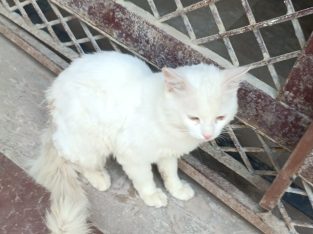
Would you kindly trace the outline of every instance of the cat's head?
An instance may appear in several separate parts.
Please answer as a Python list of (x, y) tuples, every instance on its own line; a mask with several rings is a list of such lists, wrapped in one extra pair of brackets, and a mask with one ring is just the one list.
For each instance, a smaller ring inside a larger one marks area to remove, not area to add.
[(167, 113), (168, 119), (173, 125), (177, 127), (177, 131), (181, 131), (201, 141), (209, 141), (214, 139), (219, 136), (226, 124), (233, 120), (237, 111), (237, 92), (240, 83), (243, 79), (249, 68), (243, 67), (221, 70), (213, 65), (200, 64), (196, 65), (182, 67), (175, 69), (167, 68), (163, 68), (162, 72), (164, 79), (164, 86), (165, 98), (167, 105)]

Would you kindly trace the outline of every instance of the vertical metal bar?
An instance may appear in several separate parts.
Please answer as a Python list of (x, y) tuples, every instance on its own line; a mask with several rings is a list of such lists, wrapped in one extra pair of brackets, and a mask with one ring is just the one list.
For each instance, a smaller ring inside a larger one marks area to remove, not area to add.
[(156, 17), (158, 20), (160, 17), (160, 16), (156, 6), (154, 2), (154, 0), (147, 0), (150, 7), (153, 13), (154, 17)]
[(52, 4), (51, 3), (51, 7), (53, 11), (57, 16), (60, 20), (61, 23), (71, 40), (73, 41), (74, 45), (80, 54), (84, 54), (84, 52), (80, 45), (77, 41), (75, 36), (72, 32), (67, 23), (64, 19), (61, 13), (58, 9), (57, 7)]
[[(79, 22), (83, 29), (85, 33), (89, 39), (91, 43), (95, 50), (99, 52), (100, 50), (101, 52), (101, 50), (94, 37), (91, 33), (86, 24), (81, 21), (79, 21)], [(104, 38), (104, 36), (101, 37)]]
[(189, 36), (192, 39), (190, 40), (194, 40), (196, 37), (190, 22), (187, 16), (183, 11), (183, 6), (180, 0), (175, 0), (176, 5), (177, 7), (177, 11), (180, 11), (181, 12), (181, 16), (183, 20), (185, 26)]
[(312, 122), (292, 153), (282, 169), (280, 171), (278, 175), (259, 203), (261, 207), (268, 210), (272, 210), (277, 204), (287, 188), (289, 187), (292, 182), (291, 178), (297, 173), (303, 163), (305, 159), (313, 149), (313, 122)]
[(13, 0), (15, 4), (20, 12), (26, 23), (27, 22), (30, 26), (32, 23), (29, 17), (28, 16), (28, 15), (25, 10), (21, 4), (18, 0)]
[[(263, 57), (264, 61), (269, 60), (270, 56), (267, 48), (263, 38), (259, 29), (253, 29), (253, 32), (255, 36), (261, 50)], [(247, 17), (250, 25), (252, 24), (256, 24), (256, 21), (251, 9), (251, 8), (247, 0), (241, 0), (243, 8), (244, 8)], [(270, 73), (273, 80), (275, 86), (277, 90), (280, 90), (281, 85), (279, 79), (278, 75), (274, 66), (275, 65), (269, 64), (268, 65), (268, 69)]]
[(36, 0), (31, 0), (32, 4), (40, 18), (43, 22), (44, 25), (46, 26), (48, 31), (55, 41), (60, 42), (59, 38), (58, 38), (53, 29), (49, 23), (47, 19), (43, 13), (38, 5)]
[[(219, 30), (219, 33), (226, 33), (226, 30), (223, 23), (216, 6), (215, 3), (210, 3), (209, 6), (213, 16), (215, 22)], [(234, 50), (231, 43), (229, 38), (228, 37), (224, 37), (223, 40), (226, 48), (232, 61), (232, 62), (235, 66), (239, 66), (239, 62)]]
[(278, 208), (282, 216), (282, 218), (283, 218), (291, 233), (289, 234), (298, 234), (298, 233), (295, 229), (293, 223), (284, 206), (282, 202), (280, 201), (278, 204)]
[(272, 156), (271, 156), (273, 153), (271, 149), (266, 143), (262, 136), (261, 135), (257, 133), (258, 134), (256, 134), (258, 138), (261, 143), (264, 150), (267, 156), (274, 168), (277, 173), (279, 171), (279, 167), (275, 161), (274, 161)]
[(313, 193), (312, 189), (308, 183), (306, 183), (303, 179), (302, 182), (305, 190), (310, 202), (312, 208), (313, 210)]
[(237, 150), (240, 155), (240, 156), (244, 163), (250, 173), (253, 173), (254, 171), (254, 170), (246, 154), (242, 149), (241, 145), (234, 132), (230, 126), (228, 126), (227, 129), (227, 131)]
[[(302, 48), (303, 48), (305, 44), (305, 40), (303, 32), (301, 27), (297, 18), (295, 18), (291, 20), (293, 26), (295, 31), (295, 33), (301, 47)], [(293, 4), (291, 0), (284, 0), (284, 2), (287, 8), (287, 14), (291, 14), (295, 12), (295, 10)]]
[(296, 110), (312, 118), (313, 118), (313, 78), (312, 80), (313, 74), (313, 32), (308, 40), (306, 45), (303, 50), (301, 54), (298, 58), (294, 66), (289, 74), (288, 78), (283, 88), (280, 92), (278, 99), (284, 102), (291, 107)]

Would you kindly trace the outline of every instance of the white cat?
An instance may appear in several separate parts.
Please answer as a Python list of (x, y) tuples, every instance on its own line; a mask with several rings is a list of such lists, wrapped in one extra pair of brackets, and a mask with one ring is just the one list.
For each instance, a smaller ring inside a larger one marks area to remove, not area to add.
[(180, 180), (177, 174), (177, 159), (196, 148), (199, 144), (216, 138), (221, 132), (224, 126), (233, 119), (237, 110), (237, 90), (248, 68), (236, 68), (228, 70), (220, 70), (215, 66), (202, 64), (175, 68), (163, 68), (161, 73), (153, 73), (145, 63), (135, 57), (115, 52), (103, 52), (81, 57), (75, 61), (59, 75), (47, 93), (47, 99), (51, 117), (50, 125), (43, 136), (42, 153), (32, 166), (31, 173), (37, 181), (51, 191), (51, 209), (47, 216), (47, 224), (52, 233), (58, 234), (62, 233), (73, 234), (88, 233), (87, 219), (88, 215), (88, 201), (79, 179), (78, 173), (86, 178), (93, 186), (101, 191), (107, 190), (110, 186), (110, 177), (104, 167), (107, 157), (112, 154), (122, 166), (142, 199), (148, 206), (161, 207), (167, 205), (167, 196), (154, 184), (151, 164), (156, 163), (169, 193), (178, 199), (187, 200), (194, 196), (194, 192), (188, 184)]

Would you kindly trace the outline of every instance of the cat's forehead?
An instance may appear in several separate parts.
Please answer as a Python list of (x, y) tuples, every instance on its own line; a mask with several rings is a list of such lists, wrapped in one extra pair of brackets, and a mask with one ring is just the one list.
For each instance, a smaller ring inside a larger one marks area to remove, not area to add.
[(220, 69), (213, 65), (201, 64), (197, 64), (199, 65), (194, 65), (187, 67), (183, 67), (181, 70), (183, 76), (196, 88), (200, 88), (204, 86), (209, 87), (213, 85), (218, 85), (218, 83), (220, 83), (222, 78), (222, 74)]
[(207, 117), (213, 116), (221, 114), (221, 112), (225, 112), (226, 113), (229, 108), (234, 102), (236, 97), (223, 92), (222, 89), (216, 88), (207, 88), (205, 89), (203, 85), (200, 89), (196, 90), (196, 96), (194, 100), (195, 104), (196, 103), (195, 107), (199, 113), (200, 114)]

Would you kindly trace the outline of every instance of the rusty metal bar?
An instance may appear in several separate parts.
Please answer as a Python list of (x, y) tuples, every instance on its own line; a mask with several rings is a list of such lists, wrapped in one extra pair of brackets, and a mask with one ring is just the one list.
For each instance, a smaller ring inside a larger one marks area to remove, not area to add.
[(285, 85), (280, 92), (279, 96), (279, 100), (284, 102), (293, 108), (313, 118), (313, 65), (313, 33), (308, 40), (306, 45), (289, 75)]
[(270, 96), (264, 93), (246, 82), (238, 91), (239, 105), (237, 116), (242, 122), (256, 130), (263, 135), (267, 136), (270, 139), (288, 149), (292, 150), (299, 140), (307, 128), (311, 121), (309, 118), (280, 102), (275, 100)]
[(310, 7), (299, 11), (281, 16), (264, 21), (242, 27), (217, 34), (212, 35), (194, 40), (193, 42), (197, 44), (202, 44), (220, 39), (222, 38), (229, 37), (236, 35), (241, 34), (245, 32), (253, 31), (254, 29), (258, 29), (289, 21), (295, 18), (299, 18), (313, 13), (313, 7)]
[[(247, 206), (249, 202), (247, 200), (244, 202), (237, 199), (235, 193), (241, 194), (240, 193), (237, 188), (220, 176), (213, 171), (212, 171), (196, 160), (191, 157), (193, 156), (186, 156), (185, 158), (179, 161), (179, 168), (217, 198), (228, 206), (265, 234), (278, 233), (274, 226), (266, 223), (258, 214), (259, 210), (256, 210), (250, 206), (252, 205)], [(281, 230), (282, 233), (287, 233), (282, 228)]]
[(292, 153), (282, 169), (280, 171), (278, 175), (270, 187), (264, 195), (260, 202), (260, 206), (268, 210), (272, 210), (277, 204), (287, 188), (289, 187), (292, 182), (292, 178), (298, 171), (303, 163), (305, 159), (313, 149), (313, 121), (303, 136)]
[(7, 24), (4, 25), (5, 21), (0, 17), (0, 33), (5, 37), (25, 51), (27, 53), (33, 57), (40, 63), (46, 67), (56, 75), (60, 73), (67, 65), (67, 63), (56, 55), (51, 51), (45, 48), (43, 49), (38, 49), (41, 44), (40, 42), (34, 39), (29, 39), (29, 36), (27, 40), (25, 34), (23, 38), (19, 35), (17, 34), (22, 34), (17, 27), (11, 26), (11, 27)]
[(200, 145), (200, 149), (207, 153), (212, 157), (233, 171), (234, 171), (252, 185), (256, 187), (259, 191), (264, 192), (268, 189), (269, 185), (269, 183), (261, 177), (256, 175), (251, 174), (242, 163), (231, 157), (220, 149), (213, 141), (211, 146), (208, 144), (204, 144)]

